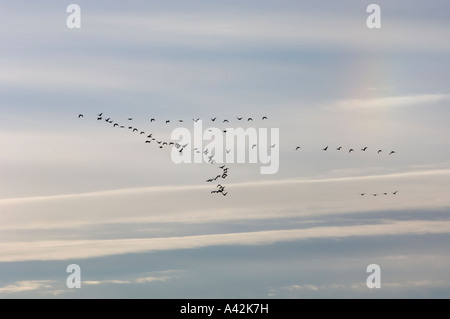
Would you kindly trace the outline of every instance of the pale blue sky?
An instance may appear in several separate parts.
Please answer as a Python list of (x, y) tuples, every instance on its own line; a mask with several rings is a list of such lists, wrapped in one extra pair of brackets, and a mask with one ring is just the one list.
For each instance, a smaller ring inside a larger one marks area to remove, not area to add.
[[(449, 237), (450, 133), (448, 127), (450, 93), (448, 89), (450, 45), (447, 1), (377, 1), (381, 8), (381, 30), (366, 28), (366, 6), (374, 1), (138, 1), (77, 1), (81, 8), (81, 29), (66, 28), (66, 4), (59, 1), (0, 1), (0, 41), (0, 114), (0, 298), (38, 297), (51, 298), (211, 298), (432, 298), (449, 298)], [(168, 139), (181, 118), (186, 128), (192, 129), (192, 118), (232, 119), (230, 125), (237, 125), (236, 116), (270, 118), (253, 126), (280, 128), (280, 171), (273, 175), (259, 175), (259, 165), (231, 164), (226, 197), (212, 196), (205, 180), (216, 173), (217, 168), (208, 164), (174, 165), (169, 152), (146, 146), (140, 137), (95, 120), (100, 112), (122, 123), (132, 116), (133, 125)], [(382, 267), (382, 288), (375, 291), (366, 288), (366, 266), (375, 263)], [(66, 288), (66, 266), (76, 262), (82, 269), (82, 289), (74, 290)], [(360, 197), (360, 192), (390, 194)], [(348, 154), (349, 147), (358, 152)], [(386, 155), (396, 149), (395, 156)]]

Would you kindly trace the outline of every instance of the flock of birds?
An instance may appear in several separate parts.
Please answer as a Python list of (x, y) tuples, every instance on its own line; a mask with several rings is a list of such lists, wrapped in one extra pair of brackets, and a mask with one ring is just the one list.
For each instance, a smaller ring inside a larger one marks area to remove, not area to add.
[[(115, 128), (123, 129), (127, 129), (130, 131), (146, 138), (144, 143), (147, 144), (156, 143), (161, 150), (166, 146), (173, 146), (181, 153), (189, 144), (181, 144), (168, 141), (154, 137), (154, 133), (147, 132), (139, 129), (131, 124), (133, 120), (132, 116), (127, 118), (127, 125), (113, 120), (109, 117), (105, 116), (103, 112), (97, 114), (96, 117), (97, 121), (103, 121), (111, 125)], [(225, 179), (228, 175), (228, 168), (224, 165), (219, 167), (222, 171), (222, 173), (206, 180), (206, 182), (210, 182), (216, 181), (219, 179)], [(228, 191), (225, 192), (225, 186), (217, 183), (216, 189), (212, 190), (210, 194), (220, 194), (224, 196), (228, 195)], [(210, 154), (208, 149), (204, 149), (203, 153), (208, 156), (208, 163), (215, 164), (214, 153)], [(242, 117), (235, 117), (239, 121), (253, 122), (253, 118), (251, 117), (246, 118)], [(212, 118), (210, 118), (211, 122), (220, 122), (216, 116)], [(81, 113), (77, 115), (79, 119), (84, 118), (84, 114)], [(229, 123), (229, 119), (222, 119), (221, 123)], [(156, 122), (156, 118), (150, 118), (150, 123)], [(201, 119), (199, 118), (192, 118), (192, 121), (197, 122)], [(170, 120), (163, 120), (163, 123), (168, 124), (172, 121)], [(262, 116), (260, 120), (268, 120), (267, 116)], [(174, 122), (183, 123), (184, 119), (180, 119)], [(196, 147), (193, 151), (200, 152)], [(226, 149), (227, 153), (231, 151)], [(275, 145), (271, 146), (275, 148)], [(225, 134), (226, 130), (224, 130)]]
[[(150, 144), (153, 142), (157, 144), (160, 149), (162, 149), (166, 146), (174, 146), (181, 154), (188, 145), (188, 143), (183, 145), (169, 141), (165, 141), (154, 137), (154, 133), (150, 133), (139, 129), (131, 124), (133, 120), (131, 117), (127, 118), (128, 125), (114, 121), (109, 117), (104, 116), (104, 112), (97, 114), (97, 121), (103, 121), (111, 125), (115, 128), (125, 129), (126, 128), (133, 133), (137, 133), (141, 136), (146, 136), (145, 144)], [(206, 182), (211, 183), (216, 181), (219, 179), (226, 179), (229, 169), (224, 164), (218, 168), (222, 170), (222, 173), (206, 180)], [(211, 190), (211, 194), (221, 194), (225, 196), (229, 193), (224, 191), (226, 187), (218, 183), (215, 190)], [(208, 163), (215, 164), (214, 158), (214, 154), (210, 154), (208, 149), (204, 149), (203, 153), (208, 156)], [(253, 121), (252, 117), (245, 118), (243, 117), (235, 117), (239, 121), (243, 120), (248, 122)], [(381, 193), (371, 193), (372, 196), (384, 195), (386, 196), (391, 193), (385, 192)], [(211, 122), (220, 122), (216, 116), (212, 118), (210, 118)], [(359, 150), (365, 153), (369, 147), (365, 146)], [(398, 153), (392, 149), (387, 155), (392, 155)], [(329, 146), (323, 147), (322, 151), (329, 151)], [(355, 152), (355, 148), (349, 148), (348, 153)], [(198, 122), (201, 118), (192, 118), (193, 122)], [(223, 119), (221, 123), (229, 123), (229, 119)], [(156, 118), (150, 118), (150, 123), (156, 122)], [(339, 151), (343, 150), (343, 146), (340, 146), (335, 149)], [(260, 120), (268, 120), (267, 116), (262, 116)], [(80, 113), (77, 118), (84, 118), (84, 114)], [(162, 120), (166, 124), (171, 123), (171, 120)], [(295, 151), (301, 150), (301, 146), (296, 146)], [(377, 154), (383, 153), (383, 149), (378, 149)], [(176, 121), (180, 123), (184, 122), (183, 118)], [(360, 193), (361, 196), (369, 195), (366, 193)], [(273, 144), (270, 148), (274, 148), (277, 144)], [(200, 152), (197, 148), (193, 149), (198, 153)], [(395, 191), (391, 194), (396, 195), (398, 191)], [(257, 146), (256, 144), (252, 145), (252, 149)], [(227, 153), (232, 150), (226, 150)]]
[[(375, 197), (379, 195), (384, 195), (386, 196), (390, 194), (395, 195), (399, 192), (397, 190), (391, 193), (386, 192), (380, 193), (371, 193), (370, 195), (371, 195)], [(370, 194), (364, 193), (360, 193), (360, 197), (361, 196), (369, 195)]]
[[(361, 147), (360, 151), (367, 152), (365, 151), (369, 148), (366, 146), (362, 148)], [(397, 152), (393, 150), (392, 150), (387, 154), (389, 155), (396, 154)], [(348, 151), (348, 153), (356, 152), (354, 148), (350, 148)], [(323, 148), (322, 151), (328, 151), (329, 147), (330, 146), (327, 146)], [(336, 148), (337, 151), (341, 151), (343, 148), (344, 147), (340, 146)], [(301, 150), (301, 148), (300, 146), (296, 146), (295, 151)], [(383, 150), (382, 149), (378, 149), (377, 154), (379, 154), (383, 152)]]

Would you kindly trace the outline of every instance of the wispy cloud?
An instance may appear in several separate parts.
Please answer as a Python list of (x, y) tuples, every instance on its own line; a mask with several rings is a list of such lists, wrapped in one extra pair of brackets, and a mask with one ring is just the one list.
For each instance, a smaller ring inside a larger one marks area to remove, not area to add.
[(450, 96), (449, 94), (424, 94), (420, 95), (394, 96), (389, 97), (385, 97), (366, 99), (350, 99), (340, 100), (330, 105), (325, 108), (332, 110), (360, 110), (382, 108), (392, 108), (397, 107), (412, 106), (420, 104), (427, 104), (445, 100), (449, 100)]
[(18, 281), (12, 284), (7, 285), (2, 287), (0, 287), (0, 294), (11, 294), (27, 292), (45, 289), (49, 289), (52, 288), (55, 281), (49, 280), (26, 280), (22, 281)]
[[(278, 230), (191, 236), (155, 238), (119, 239), (113, 240), (77, 240), (55, 241), (21, 242), (0, 243), (0, 261), (5, 262), (35, 260), (58, 260), (79, 259), (129, 253), (136, 253), (183, 249), (190, 249), (221, 245), (265, 245), (279, 242), (323, 238), (338, 238), (358, 236), (380, 236), (414, 234), (450, 234), (450, 221), (394, 221), (375, 225), (315, 227), (299, 229)], [(141, 280), (156, 280), (153, 276)]]

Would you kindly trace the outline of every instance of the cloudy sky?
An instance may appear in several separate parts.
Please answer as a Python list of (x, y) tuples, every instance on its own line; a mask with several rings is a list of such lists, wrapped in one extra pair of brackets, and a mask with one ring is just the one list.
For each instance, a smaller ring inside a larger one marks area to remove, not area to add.
[[(76, 1), (81, 9), (81, 29), (69, 29), (66, 24), (68, 1), (0, 1), (0, 71), (0, 298), (450, 298), (450, 235), (450, 93), (448, 85), (450, 47), (449, 2), (444, 0), (420, 1), (377, 1), (381, 8), (381, 29), (369, 29), (366, 24), (368, 1), (239, 0), (139, 1)], [(211, 193), (217, 184), (204, 182), (221, 171), (216, 164), (174, 164), (169, 148), (145, 143), (147, 133), (167, 142), (176, 127), (193, 130), (193, 118), (202, 118), (204, 128), (279, 128), (279, 172), (271, 175), (260, 175), (260, 164), (227, 164), (229, 176), (218, 181), (226, 187), (227, 196)], [(366, 267), (372, 263), (381, 266), (381, 289), (368, 289)], [(69, 289), (66, 285), (68, 264), (81, 266), (81, 289)], [(105, 117), (126, 127), (122, 129), (104, 121)], [(239, 116), (255, 118), (253, 122), (237, 121)], [(128, 129), (130, 125), (139, 129), (138, 134)]]

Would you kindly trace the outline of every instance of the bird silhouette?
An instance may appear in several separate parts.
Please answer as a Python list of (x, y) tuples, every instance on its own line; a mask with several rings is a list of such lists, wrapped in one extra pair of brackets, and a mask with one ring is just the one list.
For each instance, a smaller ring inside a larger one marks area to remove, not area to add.
[(378, 150), (377, 154), (378, 152), (378, 154), (382, 152), (381, 148), (380, 150)]
[(263, 115), (262, 120), (267, 120), (267, 118), (268, 117), (264, 116)]
[(270, 146), (272, 147), (270, 148), (274, 148), (276, 145), (276, 144), (274, 144)]
[(395, 151), (391, 151), (389, 154), (389, 155), (397, 153)]
[(337, 148), (337, 150), (341, 150), (342, 148), (342, 146), (341, 146)]
[(252, 118), (248, 118), (247, 122), (248, 121), (253, 121), (253, 119)]
[(379, 194), (374, 193), (376, 194), (372, 194), (373, 196), (377, 196)]
[(103, 117), (98, 117), (97, 119), (98, 121), (103, 119), (101, 118)]
[(362, 147), (361, 151), (366, 151), (367, 147), (367, 146), (363, 148)]
[(213, 123), (216, 119), (216, 117), (212, 118), (211, 117), (211, 121), (213, 121)]
[(179, 122), (183, 122), (183, 120), (179, 120)]
[(145, 132), (143, 131), (141, 131), (140, 134), (141, 135), (145, 134)]
[(225, 123), (226, 122), (230, 122), (226, 119), (224, 119), (223, 122)]
[(299, 146), (297, 146), (295, 150), (298, 150), (302, 147)]
[(151, 141), (147, 140), (146, 139), (145, 143), (151, 143)]
[(253, 144), (252, 149), (257, 146), (257, 144)]
[(119, 125), (120, 124), (116, 123), (112, 126), (114, 127), (119, 126)]
[(131, 119), (133, 118), (128, 118), (129, 121), (133, 120)]
[(79, 114), (78, 117), (79, 118), (81, 118), (85, 116), (83, 114)]
[(239, 121), (243, 119), (242, 117), (236, 117)]
[(363, 196), (367, 193), (362, 193), (359, 195)]
[(138, 129), (136, 128), (134, 128), (133, 131), (134, 132), (138, 131)]
[(395, 195), (396, 195), (398, 191), (396, 191), (392, 193), (394, 194)]
[(350, 154), (351, 152), (355, 150), (351, 148), (349, 151)]
[(170, 122), (170, 120), (166, 120), (165, 122), (166, 124)]
[(150, 122), (154, 122), (156, 120), (153, 118), (151, 118)]
[(196, 118), (198, 119), (193, 119), (194, 122), (196, 122), (201, 118)]
[(327, 145), (323, 150), (322, 148), (323, 151), (327, 151), (328, 147)]

